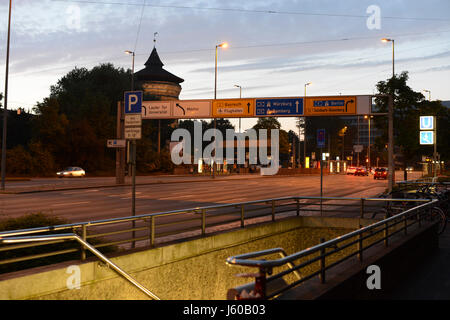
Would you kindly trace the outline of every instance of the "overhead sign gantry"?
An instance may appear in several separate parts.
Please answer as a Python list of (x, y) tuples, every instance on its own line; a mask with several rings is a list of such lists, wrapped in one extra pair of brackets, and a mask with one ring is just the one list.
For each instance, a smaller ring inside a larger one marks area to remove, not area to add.
[(321, 96), (299, 97), (272, 97), (233, 99), (178, 100), (166, 101), (142, 101), (142, 119), (194, 119), (217, 118), (238, 118), (261, 117), (287, 117), (310, 116), (336, 116), (359, 115), (371, 114), (372, 95), (361, 95), (359, 96)]

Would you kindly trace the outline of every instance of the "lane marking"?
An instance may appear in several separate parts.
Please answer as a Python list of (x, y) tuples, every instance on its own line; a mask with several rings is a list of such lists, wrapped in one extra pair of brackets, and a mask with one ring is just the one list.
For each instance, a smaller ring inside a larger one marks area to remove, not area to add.
[(92, 201), (83, 201), (79, 202), (70, 202), (54, 204), (51, 205), (52, 207), (57, 206), (67, 206), (83, 204), (89, 203)]

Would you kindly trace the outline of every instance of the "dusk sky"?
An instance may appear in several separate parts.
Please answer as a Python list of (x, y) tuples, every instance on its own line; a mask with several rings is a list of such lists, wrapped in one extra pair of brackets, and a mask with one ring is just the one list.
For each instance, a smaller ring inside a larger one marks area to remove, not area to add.
[[(109, 61), (118, 67), (131, 68), (131, 57), (123, 52), (129, 49), (136, 52), (135, 71), (141, 70), (154, 45), (153, 39), (156, 32), (156, 47), (166, 70), (184, 79), (180, 99), (211, 99), (214, 95), (214, 51), (217, 44), (227, 41), (230, 48), (219, 50), (218, 67), (218, 98), (239, 98), (239, 89), (233, 85), (242, 85), (242, 97), (270, 97), (303, 96), (305, 82), (313, 82), (307, 89), (307, 95), (336, 95), (373, 94), (378, 81), (388, 79), (392, 74), (392, 44), (379, 41), (385, 37), (395, 39), (395, 72), (409, 71), (409, 84), (415, 91), (430, 90), (432, 99), (450, 100), (450, 0), (421, 1), (417, 0), (376, 1), (357, 0), (325, 1), (316, 0), (240, 1), (189, 1), (99, 0), (95, 1), (13, 0), (8, 109), (31, 108), (48, 95), (50, 86), (76, 66), (90, 68)], [(0, 92), (4, 92), (8, 1), (2, 0), (0, 6)], [(295, 118), (280, 119), (285, 130), (295, 129)], [(375, 7), (380, 9), (380, 20), (369, 9)], [(253, 125), (257, 120), (244, 121), (243, 128)]]

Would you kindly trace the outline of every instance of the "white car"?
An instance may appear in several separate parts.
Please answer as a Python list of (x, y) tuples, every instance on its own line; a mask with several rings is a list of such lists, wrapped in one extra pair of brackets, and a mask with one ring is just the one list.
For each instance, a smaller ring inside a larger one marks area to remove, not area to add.
[(85, 176), (85, 172), (82, 168), (78, 167), (68, 167), (63, 170), (56, 173), (59, 178), (68, 177), (83, 177)]
[(355, 167), (348, 167), (346, 171), (346, 173), (347, 175), (352, 174), (354, 175), (355, 173), (357, 168)]

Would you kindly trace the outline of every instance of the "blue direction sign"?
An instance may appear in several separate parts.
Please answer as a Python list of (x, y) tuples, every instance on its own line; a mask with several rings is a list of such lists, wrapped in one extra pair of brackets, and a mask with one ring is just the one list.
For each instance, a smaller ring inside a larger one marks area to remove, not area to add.
[(125, 114), (132, 114), (134, 113), (141, 114), (142, 107), (143, 93), (142, 91), (129, 91), (124, 93), (124, 95), (125, 109), (124, 107)]
[(318, 129), (317, 132), (317, 146), (318, 148), (322, 148), (325, 147), (325, 129)]
[(255, 104), (255, 116), (263, 116), (265, 115), (270, 116), (292, 116), (303, 115), (303, 98), (276, 98), (274, 99), (256, 99)]
[(434, 144), (434, 132), (432, 131), (420, 131), (420, 144), (423, 145), (430, 145)]

